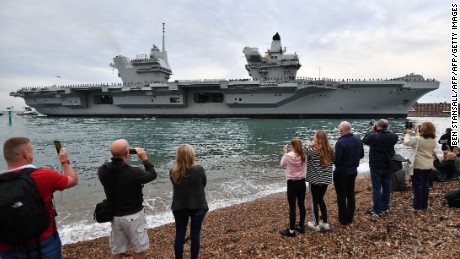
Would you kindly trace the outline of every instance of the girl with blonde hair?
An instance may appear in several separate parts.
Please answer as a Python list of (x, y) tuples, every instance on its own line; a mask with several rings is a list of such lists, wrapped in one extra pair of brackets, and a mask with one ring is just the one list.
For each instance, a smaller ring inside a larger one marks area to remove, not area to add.
[[(305, 209), (305, 195), (306, 191), (305, 174), (305, 166), (307, 160), (302, 147), (301, 139), (295, 138), (291, 140), (289, 151), (287, 145), (283, 148), (284, 154), (279, 165), (285, 168), (285, 175), (287, 182), (287, 195), (289, 207), (289, 228), (288, 228), (279, 232), (284, 236), (293, 237), (295, 236), (295, 230), (301, 233), (305, 233), (304, 225), (306, 212)], [(296, 201), (298, 205), (300, 217), (298, 226), (295, 224), (296, 216)]]
[(170, 171), (170, 177), (173, 187), (173, 196), (171, 208), (174, 216), (176, 229), (176, 235), (174, 244), (175, 258), (183, 258), (183, 248), (186, 232), (189, 218), (191, 222), (190, 231), (191, 249), (191, 258), (198, 258), (200, 246), (200, 235), (202, 223), (209, 208), (208, 207), (204, 189), (207, 183), (207, 179), (204, 168), (196, 164), (195, 157), (195, 152), (192, 146), (185, 144), (181, 144), (176, 152), (176, 159), (175, 163)]
[[(304, 149), (308, 160), (306, 180), (310, 185), (310, 190), (312, 199), (312, 208), (314, 217), (313, 221), (308, 222), (308, 226), (314, 231), (329, 230), (330, 227), (328, 223), (327, 208), (324, 200), (324, 196), (327, 190), (328, 185), (332, 183), (332, 164), (334, 163), (335, 155), (334, 150), (328, 139), (325, 131), (320, 130), (315, 133), (313, 141)], [(321, 212), (322, 220), (319, 219), (318, 206)]]

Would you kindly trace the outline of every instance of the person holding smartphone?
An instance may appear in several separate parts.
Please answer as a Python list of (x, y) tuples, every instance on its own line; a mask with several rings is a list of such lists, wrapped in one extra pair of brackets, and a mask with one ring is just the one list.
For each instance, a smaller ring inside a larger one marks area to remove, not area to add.
[(414, 171), (412, 177), (411, 175), (413, 195), (413, 204), (414, 214), (422, 210), (426, 210), (428, 206), (429, 190), (430, 178), (432, 173), (433, 163), (433, 159), (432, 155), (434, 152), (437, 144), (435, 139), (436, 135), (436, 128), (434, 124), (430, 122), (423, 122), (419, 127), (413, 127), (415, 135), (413, 138), (410, 138), (411, 129), (405, 129), (404, 136), (404, 145), (412, 148), (413, 152), (415, 152)]
[[(61, 247), (61, 242), (56, 224), (54, 207), (52, 202), (52, 198), (54, 191), (62, 191), (66, 189), (74, 187), (78, 184), (78, 178), (68, 158), (68, 152), (60, 146), (57, 150), (59, 159), (63, 168), (63, 174), (49, 168), (38, 168), (33, 164), (34, 158), (33, 146), (30, 140), (24, 137), (13, 137), (5, 141), (3, 147), (3, 152), (4, 158), (7, 164), (7, 169), (1, 173), (19, 173), (23, 170), (31, 169), (35, 169), (29, 174), (35, 183), (37, 189), (50, 215), (50, 224), (39, 236), (39, 245), (40, 249), (35, 245), (37, 240), (25, 240), (23, 244), (15, 246), (0, 243), (0, 258), (26, 258), (30, 257), (37, 258), (42, 254), (40, 258), (62, 258)], [(29, 254), (27, 254), (24, 244), (29, 244)]]
[[(300, 233), (305, 233), (305, 229), (304, 226), (306, 213), (305, 206), (306, 183), (305, 180), (305, 167), (307, 162), (307, 158), (302, 147), (302, 140), (295, 138), (291, 140), (290, 147), (286, 146), (283, 149), (284, 154), (279, 165), (285, 168), (285, 175), (287, 182), (287, 196), (289, 207), (289, 228), (280, 231), (281, 236), (294, 237), (296, 229)], [(295, 224), (296, 218), (296, 202), (299, 208), (299, 212), (300, 216), (298, 225)]]
[[(149, 161), (148, 156), (143, 148), (130, 149), (127, 140), (120, 139), (113, 142), (111, 146), (111, 151), (112, 155), (111, 162), (104, 163), (98, 170), (98, 176), (107, 197), (113, 205), (114, 215), (111, 225), (112, 230), (110, 244), (112, 254), (111, 259), (122, 259), (122, 254), (128, 251), (128, 245), (132, 244), (134, 251), (134, 258), (145, 258), (145, 252), (149, 246), (149, 241), (147, 231), (147, 225), (144, 213), (142, 189), (143, 185), (156, 179), (157, 175), (153, 163)], [(130, 166), (126, 161), (130, 154), (135, 155), (142, 161), (144, 168)]]

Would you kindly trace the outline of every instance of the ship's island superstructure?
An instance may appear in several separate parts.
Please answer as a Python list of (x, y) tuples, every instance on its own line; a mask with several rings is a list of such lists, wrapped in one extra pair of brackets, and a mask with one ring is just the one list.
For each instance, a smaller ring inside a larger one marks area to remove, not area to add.
[(286, 49), (282, 47), (281, 39), (278, 33), (274, 34), (270, 49), (262, 56), (257, 48), (244, 47), (243, 52), (247, 61), (246, 69), (252, 79), (234, 80), (217, 79), (199, 80), (183, 80), (169, 81), (172, 73), (164, 46), (164, 26), (162, 51), (153, 44), (149, 55), (140, 55), (131, 60), (121, 55), (115, 57), (111, 66), (117, 69), (122, 82), (118, 84), (102, 84), (35, 87), (25, 87), (15, 92), (10, 92), (11, 96), (24, 98), (27, 105), (48, 116), (122, 117), (255, 117), (290, 118), (373, 117), (383, 117), (404, 118), (413, 104), (426, 93), (439, 88), (439, 82), (433, 79), (427, 80), (420, 75), (412, 74), (393, 79), (347, 80), (335, 80), (315, 78), (297, 78), (297, 71), (301, 66), (297, 54), (286, 54)]

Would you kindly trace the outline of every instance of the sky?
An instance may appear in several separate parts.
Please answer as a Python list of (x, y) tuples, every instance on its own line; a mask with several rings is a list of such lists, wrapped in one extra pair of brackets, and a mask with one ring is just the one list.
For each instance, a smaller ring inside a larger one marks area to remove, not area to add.
[(450, 102), (450, 70), (451, 26), (450, 1), (436, 0), (357, 0), (353, 1), (341, 0), (320, 1), (314, 0), (173, 0), (77, 0), (0, 0), (0, 111), (12, 106), (19, 111), (25, 104), (22, 98), (10, 97), (9, 93), (23, 87), (95, 83), (118, 83), (122, 81), (109, 65), (117, 54), (132, 58), (139, 54), (148, 54), (152, 44), (162, 47), (162, 23), (166, 23), (165, 45), (173, 75), (170, 80), (203, 79), (234, 79), (249, 78), (244, 66), (246, 61), (242, 52), (244, 47), (257, 47), (262, 54), (269, 49), (274, 33), (280, 33), (282, 46), (287, 48), (287, 53), (298, 53), (302, 66), (296, 76), (323, 77), (338, 79), (382, 79), (399, 77), (411, 73), (421, 74), (426, 78), (433, 78), (441, 82), (440, 88), (422, 97), (418, 102)]

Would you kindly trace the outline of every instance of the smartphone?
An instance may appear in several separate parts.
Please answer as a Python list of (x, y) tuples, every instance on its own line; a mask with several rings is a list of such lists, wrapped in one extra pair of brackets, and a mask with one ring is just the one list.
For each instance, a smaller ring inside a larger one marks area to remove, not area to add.
[(137, 154), (137, 153), (136, 149), (132, 148), (129, 149), (129, 154)]
[(59, 154), (62, 147), (62, 146), (60, 142), (61, 141), (55, 140), (54, 143), (57, 153)]

